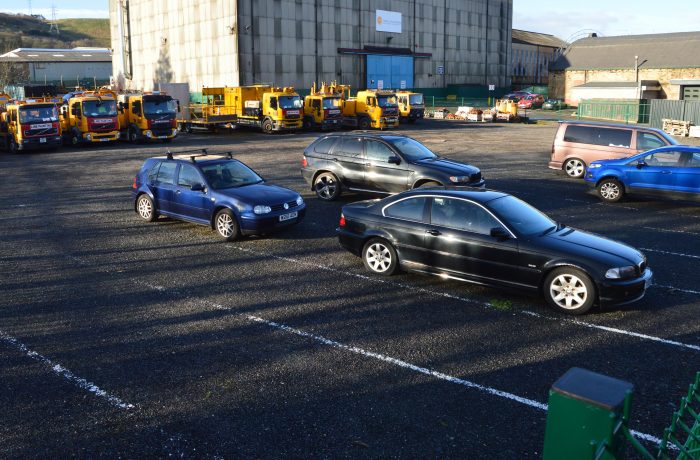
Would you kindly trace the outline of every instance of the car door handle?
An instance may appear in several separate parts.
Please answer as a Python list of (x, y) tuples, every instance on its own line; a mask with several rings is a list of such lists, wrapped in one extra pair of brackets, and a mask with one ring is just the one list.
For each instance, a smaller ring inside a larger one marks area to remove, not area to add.
[(432, 229), (428, 230), (426, 230), (426, 233), (433, 236), (438, 236), (442, 233), (438, 230)]
[(182, 191), (178, 189), (177, 191), (176, 189), (176, 194), (180, 194), (181, 192)]

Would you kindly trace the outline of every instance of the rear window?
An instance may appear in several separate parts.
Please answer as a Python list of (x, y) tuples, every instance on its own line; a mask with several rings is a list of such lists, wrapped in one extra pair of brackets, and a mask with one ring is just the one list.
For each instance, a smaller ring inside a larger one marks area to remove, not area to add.
[(161, 163), (159, 170), (158, 170), (156, 182), (160, 184), (173, 184), (174, 182), (176, 166), (177, 166), (175, 162), (166, 162)]
[(384, 215), (388, 217), (392, 217), (405, 220), (420, 222), (424, 221), (425, 207), (428, 197), (418, 197), (416, 198), (409, 198), (394, 203), (388, 206), (384, 211)]
[(328, 154), (336, 140), (336, 138), (330, 137), (326, 137), (328, 138), (321, 139), (314, 143), (311, 150), (315, 153), (324, 154)]
[(615, 147), (621, 147), (628, 148), (631, 146), (632, 130), (626, 129), (620, 129), (586, 126), (568, 125), (564, 137), (564, 141), (568, 142), (588, 144)]
[(354, 158), (361, 157), (362, 153), (362, 143), (361, 139), (355, 138), (342, 138), (333, 150), (333, 154), (337, 156), (341, 156), (350, 157)]

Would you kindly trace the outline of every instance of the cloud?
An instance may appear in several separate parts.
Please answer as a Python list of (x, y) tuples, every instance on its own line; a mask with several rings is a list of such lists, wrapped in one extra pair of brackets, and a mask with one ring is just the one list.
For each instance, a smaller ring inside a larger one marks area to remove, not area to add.
[[(108, 18), (109, 14), (108, 10), (90, 9), (80, 9), (60, 8), (56, 8), (57, 19), (80, 18)], [(32, 8), (32, 14), (41, 15), (48, 19), (52, 19), (52, 12), (51, 8)], [(27, 14), (27, 8), (7, 9), (3, 8), (0, 12), (11, 14)]]

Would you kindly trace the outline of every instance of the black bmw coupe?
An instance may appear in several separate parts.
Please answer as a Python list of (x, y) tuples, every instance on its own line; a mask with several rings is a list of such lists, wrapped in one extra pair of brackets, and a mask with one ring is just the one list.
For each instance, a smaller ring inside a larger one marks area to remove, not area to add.
[(391, 275), (399, 268), (481, 284), (516, 289), (543, 296), (557, 310), (576, 315), (589, 311), (593, 305), (622, 304), (642, 299), (652, 279), (652, 272), (647, 266), (646, 257), (638, 250), (622, 243), (559, 224), (528, 204), (510, 195), (497, 191), (456, 187), (437, 187), (408, 191), (380, 200), (370, 200), (343, 206), (338, 234), (341, 245), (362, 258), (367, 269), (379, 275)]

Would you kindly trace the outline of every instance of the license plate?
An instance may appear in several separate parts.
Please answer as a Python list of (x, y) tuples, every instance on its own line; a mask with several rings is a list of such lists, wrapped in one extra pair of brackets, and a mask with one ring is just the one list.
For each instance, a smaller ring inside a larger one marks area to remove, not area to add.
[(298, 216), (298, 212), (296, 211), (285, 214), (283, 214), (279, 216), (279, 220), (280, 222), (285, 221), (296, 218)]
[(104, 138), (99, 140), (102, 142), (107, 142), (111, 139), (107, 138)]
[(38, 142), (42, 143), (46, 143), (46, 138), (40, 138), (40, 141)]

